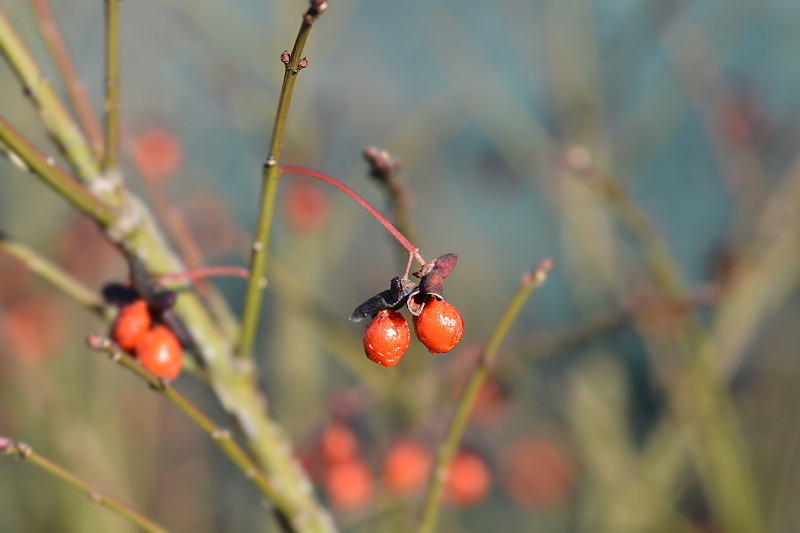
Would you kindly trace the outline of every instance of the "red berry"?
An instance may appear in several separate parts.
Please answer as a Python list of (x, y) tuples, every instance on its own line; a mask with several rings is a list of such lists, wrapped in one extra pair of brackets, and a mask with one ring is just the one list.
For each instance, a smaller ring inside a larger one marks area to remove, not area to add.
[(369, 359), (386, 367), (395, 366), (410, 345), (410, 331), (406, 321), (401, 314), (392, 310), (382, 310), (369, 323), (363, 335), (363, 343), (366, 354)]
[(399, 495), (405, 495), (420, 489), (424, 484), (428, 476), (432, 462), (432, 457), (430, 452), (416, 441), (406, 440), (397, 443), (388, 451), (383, 464), (383, 477), (387, 488), (393, 493)]
[(151, 324), (151, 319), (145, 300), (137, 300), (132, 303), (122, 307), (116, 318), (112, 336), (115, 342), (125, 351), (132, 352), (148, 332)]
[(342, 424), (335, 423), (325, 428), (320, 438), (319, 446), (321, 454), (328, 464), (334, 464), (346, 461), (352, 459), (356, 456), (358, 449), (358, 442), (356, 436), (350, 428)]
[(144, 179), (153, 182), (165, 181), (174, 175), (181, 166), (183, 155), (181, 144), (176, 135), (168, 130), (160, 127), (151, 127), (141, 134), (134, 142), (132, 152), (132, 157)]
[(535, 508), (545, 508), (561, 505), (568, 499), (573, 489), (576, 475), (574, 464), (566, 453), (553, 444), (534, 436), (524, 436), (512, 442), (505, 447), (501, 455), (501, 479), (503, 486), (513, 501), (520, 505)]
[(489, 470), (485, 462), (477, 455), (473, 453), (460, 451), (452, 460), (449, 466), (448, 477), (445, 486), (446, 493), (449, 501), (456, 506), (464, 507), (477, 504), (485, 498), (490, 488), (491, 478)]
[(354, 509), (366, 505), (373, 494), (373, 476), (365, 462), (359, 459), (354, 458), (332, 466), (327, 474), (325, 486), (329, 498), (334, 505), (343, 509)]
[(426, 303), (421, 313), (412, 319), (417, 337), (428, 349), (432, 353), (446, 353), (456, 346), (463, 334), (463, 321), (459, 312), (449, 303), (431, 296)]
[(158, 377), (174, 380), (181, 372), (182, 350), (179, 342), (175, 335), (169, 329), (162, 325), (157, 325), (145, 335), (136, 348), (136, 354), (144, 368), (148, 370)]

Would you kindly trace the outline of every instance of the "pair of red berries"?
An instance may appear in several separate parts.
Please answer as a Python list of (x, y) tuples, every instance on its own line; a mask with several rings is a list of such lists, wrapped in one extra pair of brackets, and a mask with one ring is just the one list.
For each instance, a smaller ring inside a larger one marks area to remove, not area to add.
[(114, 340), (122, 349), (138, 358), (142, 366), (158, 377), (173, 380), (180, 374), (182, 361), (182, 350), (181, 345), (174, 333), (168, 328), (161, 324), (154, 325), (146, 300), (139, 299), (122, 307), (116, 319), (113, 329), (112, 336)]
[[(379, 311), (368, 325), (363, 336), (363, 343), (366, 354), (370, 360), (387, 367), (395, 366), (410, 345), (410, 331), (405, 318), (397, 311), (390, 309)], [(459, 342), (463, 333), (463, 321), (459, 312), (449, 303), (430, 295), (419, 315), (413, 317), (413, 324), (417, 338), (434, 354), (448, 352)]]

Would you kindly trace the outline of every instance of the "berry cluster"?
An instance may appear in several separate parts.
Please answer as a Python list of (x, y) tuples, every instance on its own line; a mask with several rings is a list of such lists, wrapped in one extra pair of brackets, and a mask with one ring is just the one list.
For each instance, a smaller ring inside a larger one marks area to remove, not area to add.
[(112, 337), (122, 349), (138, 358), (143, 367), (159, 377), (173, 380), (177, 378), (181, 370), (182, 358), (182, 350), (181, 345), (174, 333), (163, 324), (155, 324), (146, 300), (139, 299), (122, 307), (113, 326)]
[(443, 281), (452, 271), (457, 261), (456, 254), (449, 253), (425, 264), (420, 272), (413, 273), (421, 279), (418, 285), (406, 278), (395, 277), (391, 280), (390, 288), (372, 297), (357, 307), (349, 319), (356, 322), (369, 316), (373, 317), (363, 333), (364, 350), (370, 360), (387, 367), (396, 365), (410, 344), (410, 332), (406, 319), (397, 311), (405, 305), (413, 316), (412, 320), (417, 338), (425, 345), (432, 354), (445, 353), (453, 349), (460, 340), (463, 333), (463, 320), (459, 312), (442, 297)]

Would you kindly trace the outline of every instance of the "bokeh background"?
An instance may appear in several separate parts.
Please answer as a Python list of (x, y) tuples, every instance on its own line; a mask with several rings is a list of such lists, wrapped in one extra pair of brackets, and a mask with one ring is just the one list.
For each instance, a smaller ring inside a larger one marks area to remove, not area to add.
[[(346, 320), (353, 308), (401, 273), (407, 258), (380, 225), (339, 191), (292, 176), (282, 180), (257, 357), (273, 414), (291, 435), (343, 531), (412, 531), (421, 491), (395, 498), (386, 488), (384, 461), (396, 442), (411, 438), (430, 451), (440, 442), (460, 387), (524, 274), (547, 256), (556, 264), (547, 283), (528, 301), (505, 343), (465, 435), (463, 448), (481, 458), (491, 481), (476, 502), (446, 504), (440, 532), (530, 531), (547, 532), (749, 531), (724, 519), (742, 513), (771, 532), (796, 531), (800, 510), (798, 318), (798, 116), (800, 4), (789, 0), (605, 1), (528, 0), (407, 2), (334, 0), (312, 31), (290, 111), (282, 163), (312, 167), (341, 180), (391, 217), (399, 212), (360, 155), (367, 146), (376, 145), (402, 160), (406, 229), (426, 260), (453, 251), (460, 259), (444, 296), (461, 311), (467, 328), (457, 349), (434, 357), (415, 341), (397, 368), (385, 369), (366, 360), (359, 342), (363, 326)], [(177, 248), (193, 262), (246, 266), (264, 160), (283, 70), (279, 54), (291, 48), (306, 2), (143, 0), (122, 3), (121, 59), (124, 171), (128, 185), (149, 203)], [(177, 531), (278, 531), (255, 491), (180, 413), (126, 372), (84, 348), (87, 333), (107, 331), (105, 325), (0, 252), (0, 433), (17, 438)], [(0, 163), (0, 231), (46, 256), (93, 288), (127, 276), (124, 260), (92, 225), (42, 184), (4, 159)], [(133, 527), (23, 462), (0, 460), (0, 531), (134, 531)], [(52, 2), (53, 14), (97, 112), (103, 108), (103, 11), (101, 1)], [(373, 481), (365, 500), (347, 506), (328, 488), (319, 443), (333, 426), (350, 430)], [(59, 158), (6, 62), (0, 62), (0, 113), (43, 150)], [(2, 9), (62, 96), (63, 88), (28, 1), (0, 0)], [(209, 392), (188, 376), (177, 385), (220, 422), (226, 419)], [(213, 281), (237, 314), (245, 291), (240, 279)], [(685, 282), (665, 296), (662, 280), (672, 257)], [(720, 439), (738, 452), (722, 469), (712, 466)], [(751, 497), (741, 502), (725, 492), (727, 486), (745, 486)]]

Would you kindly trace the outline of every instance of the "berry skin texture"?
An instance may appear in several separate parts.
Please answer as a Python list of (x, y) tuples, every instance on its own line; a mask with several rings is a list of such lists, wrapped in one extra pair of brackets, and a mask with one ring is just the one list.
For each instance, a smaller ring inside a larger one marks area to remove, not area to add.
[(382, 469), (384, 484), (389, 491), (396, 495), (406, 495), (414, 492), (422, 488), (429, 474), (432, 463), (432, 453), (415, 441), (409, 440), (404, 440), (393, 445), (386, 454)]
[(144, 300), (137, 300), (132, 303), (122, 307), (116, 319), (112, 336), (115, 342), (124, 350), (128, 352), (133, 352), (139, 343), (149, 331), (151, 323), (151, 317), (148, 311), (147, 305)]
[(398, 363), (410, 344), (410, 332), (407, 322), (400, 313), (392, 310), (383, 310), (378, 313), (367, 326), (363, 336), (363, 343), (366, 355), (371, 360), (386, 367), (391, 367)]
[(448, 502), (458, 507), (467, 507), (475, 505), (482, 501), (487, 496), (491, 483), (491, 476), (488, 466), (477, 454), (462, 451), (457, 453), (450, 463), (445, 489)]
[(430, 353), (435, 354), (448, 352), (458, 344), (463, 334), (463, 320), (459, 312), (448, 302), (431, 297), (426, 303), (421, 313), (413, 318), (413, 322), (417, 338), (427, 347)]
[(158, 377), (173, 380), (177, 378), (181, 371), (182, 355), (182, 350), (179, 342), (175, 335), (169, 329), (162, 325), (157, 325), (146, 334), (136, 347), (136, 354), (142, 366)]

